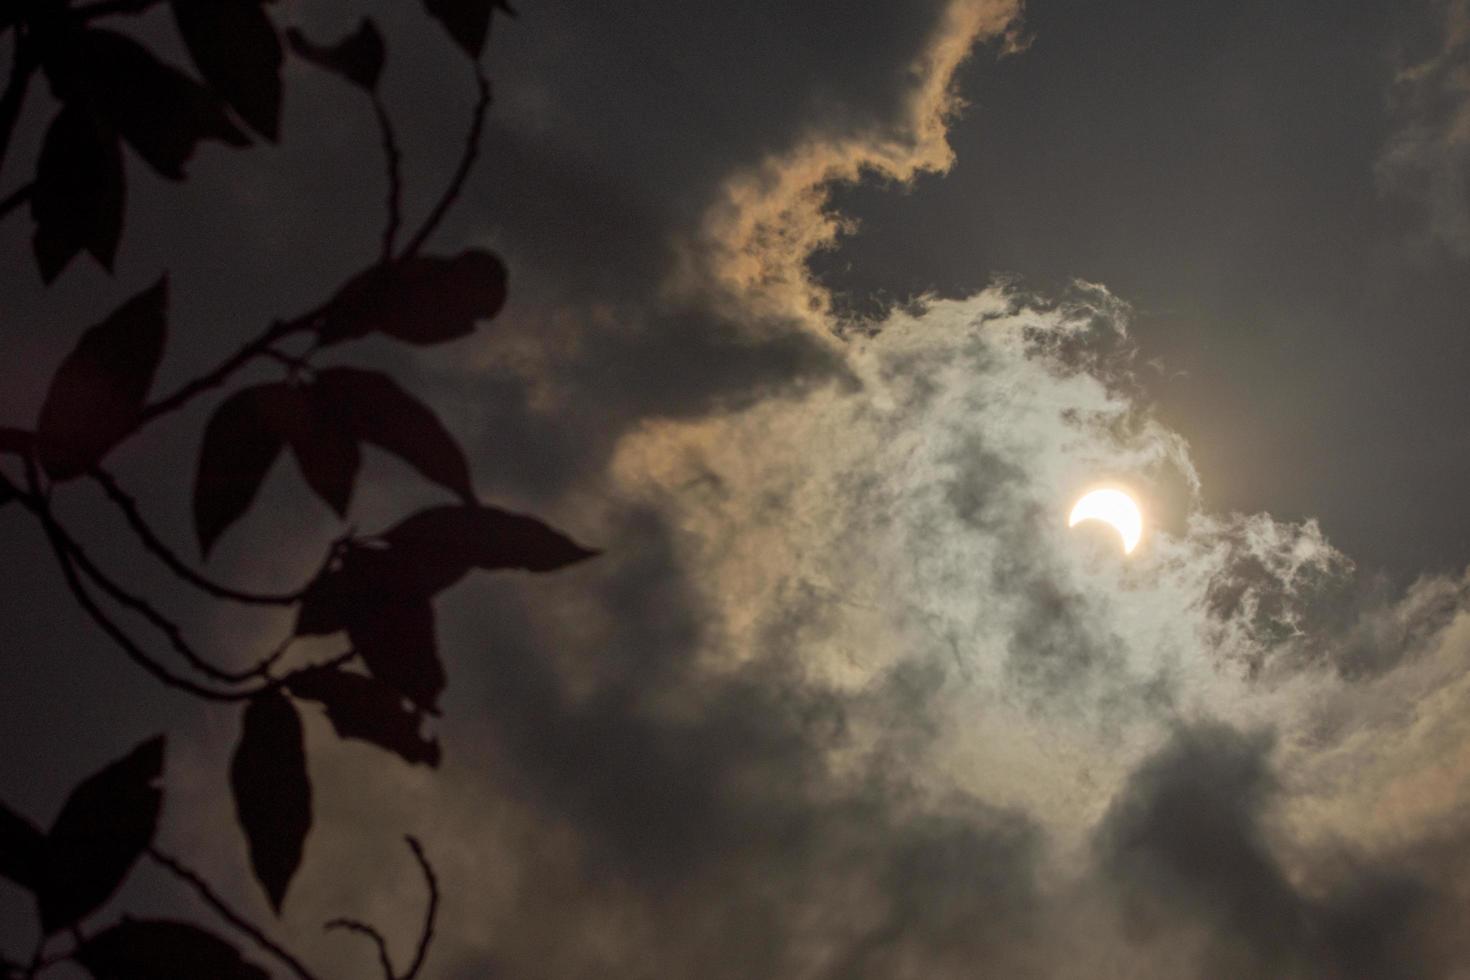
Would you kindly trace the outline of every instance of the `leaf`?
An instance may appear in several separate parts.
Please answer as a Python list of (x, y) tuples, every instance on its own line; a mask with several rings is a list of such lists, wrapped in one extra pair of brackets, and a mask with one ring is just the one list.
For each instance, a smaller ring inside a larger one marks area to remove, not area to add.
[(249, 140), (230, 120), (218, 98), (201, 84), (155, 58), (148, 50), (124, 35), (92, 28), (82, 33), (82, 59), (93, 100), (124, 138), (159, 174), (177, 180), (184, 179), (183, 167), (200, 141), (211, 139), (235, 146), (248, 146)]
[(294, 53), (317, 66), (340, 75), (359, 87), (369, 91), (375, 91), (385, 63), (386, 53), (382, 37), (371, 18), (363, 18), (356, 32), (331, 45), (319, 45), (306, 38), (299, 30), (292, 28), (287, 31), (287, 40)]
[(598, 555), (538, 519), (488, 506), (435, 506), (411, 516), (380, 536), (397, 553), (410, 556), (424, 571), (424, 578), (436, 581), (460, 567), (488, 570), (521, 569), (536, 572), (549, 572)]
[(120, 885), (136, 860), (152, 841), (162, 801), (162, 792), (156, 784), (162, 775), (164, 739), (158, 735), (80, 784), (70, 795), (48, 833), (43, 858), (43, 872), (37, 894), (43, 932), (47, 935), (72, 926), (104, 903)]
[(37, 163), (37, 174), (31, 196), (31, 212), (37, 226), (32, 245), (44, 283), (52, 283), (78, 253), (86, 249), (107, 271), (112, 271), (122, 228), (125, 191), (121, 153), (116, 135), (100, 124), (88, 107), (77, 103), (66, 103), (48, 128)]
[(372, 675), (400, 692), (425, 711), (438, 713), (438, 697), (444, 689), (446, 681), (445, 673), (438, 656), (433, 607), (429, 599), (401, 596), (382, 603), (360, 609), (347, 625), (348, 637)]
[(308, 586), (300, 604), (295, 631), (297, 635), (324, 635), (342, 631), (366, 609), (407, 597), (420, 597), (432, 594), (422, 590), (412, 578), (413, 571), (385, 549), (351, 545), (345, 549), (335, 564)]
[(360, 450), (350, 421), (342, 410), (313, 387), (304, 391), (308, 408), (305, 425), (290, 434), (290, 443), (303, 477), (315, 493), (340, 517), (346, 514), (361, 461)]
[(379, 547), (358, 544), (345, 550), (336, 564), (309, 586), (300, 606), (296, 628), (297, 635), (322, 635), (348, 629), (377, 607), (399, 601), (431, 597), (455, 583), (474, 567), (490, 570), (517, 568), (540, 572), (551, 571), (597, 555), (536, 519), (486, 506), (443, 506), (420, 511), (379, 536)]
[(287, 889), (301, 861), (305, 840), (312, 823), (311, 788), (307, 770), (301, 723), (291, 702), (276, 688), (254, 697), (244, 710), (241, 737), (231, 761), (230, 776), (238, 820), (248, 842), (252, 870), (269, 898), (278, 915)]
[(77, 951), (76, 959), (98, 980), (269, 980), (269, 973), (246, 961), (233, 945), (191, 924), (166, 920), (139, 920), (124, 918), (122, 922), (85, 940)]
[(477, 321), (497, 315), (506, 300), (506, 272), (499, 258), (489, 252), (471, 250), (452, 258), (412, 256), (372, 268), (350, 281), (332, 300), (316, 327), (320, 344), (328, 345), (378, 332), (415, 345), (432, 345), (471, 334)]
[(474, 498), (469, 469), (462, 450), (433, 412), (384, 374), (351, 368), (330, 368), (317, 372), (315, 390), (334, 405), (351, 426), (357, 438), (397, 455), (428, 479), (455, 493), (468, 502)]
[(155, 285), (133, 297), (101, 323), (87, 330), (56, 372), (41, 410), (37, 428), (40, 462), (48, 475), (57, 480), (75, 477), (100, 460), (107, 451), (132, 430), (143, 407), (162, 355), (166, 333), (167, 279), (162, 277)]
[(207, 556), (222, 532), (246, 512), (280, 452), (291, 429), (305, 424), (304, 419), (293, 424), (289, 417), (294, 413), (304, 415), (308, 408), (299, 391), (281, 382), (243, 389), (230, 397), (216, 409), (205, 428), (194, 489), (193, 504), (194, 523), (202, 554)]
[(438, 741), (420, 736), (423, 713), (407, 707), (403, 696), (382, 682), (373, 678), (328, 667), (314, 667), (290, 676), (288, 685), (292, 695), (323, 704), (330, 722), (340, 738), (366, 741), (396, 754), (411, 764), (423, 764), (433, 768), (438, 766), (441, 754)]
[(45, 845), (45, 836), (29, 821), (0, 803), (0, 874), (23, 887), (34, 890), (39, 886), (42, 870), (42, 856)]
[(514, 10), (502, 0), (425, 0), (425, 8), (430, 15), (440, 21), (458, 45), (473, 59), (478, 59), (483, 50), (488, 33), (493, 10), (498, 9), (514, 16)]
[(281, 69), (283, 58), (280, 42), (260, 0), (171, 0), (176, 24), (193, 60), (206, 82), (256, 131), (274, 143), (278, 138), (282, 94)]

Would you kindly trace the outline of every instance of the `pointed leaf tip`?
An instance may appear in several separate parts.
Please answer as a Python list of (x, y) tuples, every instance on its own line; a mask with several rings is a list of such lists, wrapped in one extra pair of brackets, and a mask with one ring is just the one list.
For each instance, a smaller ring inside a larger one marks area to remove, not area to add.
[(241, 737), (231, 761), (230, 778), (239, 823), (246, 837), (253, 873), (264, 889), (274, 910), (279, 914), (287, 889), (301, 862), (305, 840), (312, 824), (312, 801), (301, 723), (290, 700), (276, 688), (251, 699), (243, 714)]
[(139, 856), (152, 842), (162, 801), (162, 790), (156, 785), (163, 772), (164, 738), (160, 735), (138, 746), (132, 752), (82, 782), (70, 795), (47, 835), (37, 896), (43, 931), (48, 934), (70, 927), (103, 904), (117, 890)]
[(171, 0), (176, 24), (193, 60), (206, 82), (250, 127), (272, 142), (278, 140), (282, 95), (281, 68), (283, 57), (279, 39), (261, 0)]
[(116, 135), (84, 107), (67, 102), (49, 126), (37, 162), (37, 173), (31, 196), (31, 212), (36, 224), (32, 247), (44, 282), (50, 285), (79, 253), (87, 250), (106, 271), (112, 270), (122, 230), (125, 189), (121, 149)]
[(166, 337), (167, 277), (160, 278), (153, 286), (127, 301), (103, 322), (87, 330), (57, 370), (41, 410), (36, 432), (41, 465), (53, 480), (74, 478), (99, 461), (115, 444), (132, 431), (143, 408), (162, 357)]
[(293, 27), (287, 33), (287, 38), (293, 52), (310, 63), (341, 76), (350, 82), (368, 91), (376, 90), (385, 63), (386, 49), (382, 37), (371, 18), (364, 18), (355, 32), (334, 44), (326, 45), (314, 43)]

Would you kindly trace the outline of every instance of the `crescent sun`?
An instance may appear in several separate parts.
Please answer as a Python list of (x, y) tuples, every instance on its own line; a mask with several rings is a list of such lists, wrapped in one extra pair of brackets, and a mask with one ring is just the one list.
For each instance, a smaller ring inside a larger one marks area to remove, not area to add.
[(1112, 526), (1121, 536), (1124, 554), (1130, 554), (1140, 541), (1142, 534), (1142, 515), (1136, 502), (1128, 494), (1116, 489), (1106, 488), (1091, 491), (1078, 500), (1071, 511), (1068, 522), (1069, 529), (1086, 520), (1099, 520)]

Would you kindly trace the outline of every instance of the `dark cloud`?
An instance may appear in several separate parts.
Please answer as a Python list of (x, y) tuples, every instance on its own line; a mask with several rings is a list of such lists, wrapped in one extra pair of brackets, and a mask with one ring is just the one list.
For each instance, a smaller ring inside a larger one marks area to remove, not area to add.
[(1281, 862), (1271, 840), (1271, 817), (1278, 790), (1269, 761), (1272, 739), (1267, 735), (1245, 733), (1217, 723), (1181, 725), (1169, 743), (1134, 773), (1099, 826), (1096, 843), (1101, 873), (1123, 898), (1131, 934), (1139, 945), (1175, 941), (1197, 928), (1206, 933), (1199, 964), (1201, 977), (1234, 977), (1243, 975), (1352, 978), (1432, 977), (1450, 975), (1453, 963), (1436, 959), (1422, 929), (1440, 895), (1436, 884), (1400, 867), (1345, 866), (1321, 895), (1304, 895)]

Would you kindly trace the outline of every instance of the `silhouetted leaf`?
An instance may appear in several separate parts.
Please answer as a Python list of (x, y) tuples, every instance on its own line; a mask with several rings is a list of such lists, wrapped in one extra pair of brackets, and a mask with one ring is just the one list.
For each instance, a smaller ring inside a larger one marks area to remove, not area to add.
[(493, 10), (498, 9), (514, 16), (514, 10), (502, 0), (425, 0), (425, 7), (428, 13), (441, 22), (454, 40), (471, 58), (478, 59), (484, 48)]
[(447, 506), (428, 509), (410, 517), (378, 537), (378, 546), (359, 543), (345, 549), (334, 564), (308, 588), (298, 611), (297, 635), (323, 635), (353, 628), (380, 606), (429, 598), (455, 583), (474, 567), (490, 570), (517, 568), (540, 572), (554, 570), (596, 555), (535, 518), (483, 506)]
[(546, 573), (597, 555), (536, 518), (486, 506), (441, 506), (420, 511), (380, 536), (394, 552), (415, 562), (426, 581), (456, 580), (455, 570), (476, 567), (486, 570), (517, 569)]
[(43, 866), (42, 860), (46, 837), (32, 823), (0, 803), (0, 874), (23, 887), (33, 890), (38, 888)]
[(400, 692), (426, 711), (438, 713), (437, 701), (445, 686), (445, 674), (438, 656), (433, 607), (429, 599), (400, 596), (389, 601), (357, 610), (349, 621), (347, 628), (348, 637), (372, 675)]
[(461, 448), (432, 412), (385, 374), (350, 368), (330, 368), (317, 372), (315, 390), (337, 407), (360, 440), (380, 447), (398, 456), (426, 477), (471, 502), (474, 496), (468, 467)]
[(244, 960), (233, 945), (191, 924), (165, 920), (136, 920), (126, 917), (122, 922), (86, 940), (77, 951), (76, 958), (97, 980), (262, 980), (269, 980), (268, 972)]
[(408, 707), (402, 695), (382, 682), (373, 678), (326, 667), (316, 667), (292, 675), (288, 687), (294, 696), (322, 703), (337, 734), (342, 738), (366, 741), (396, 754), (409, 763), (437, 767), (440, 760), (440, 748), (437, 741), (420, 736), (423, 713)]
[(361, 461), (360, 450), (350, 421), (340, 407), (324, 396), (314, 386), (305, 390), (308, 407), (306, 424), (291, 434), (290, 442), (303, 476), (310, 487), (340, 518), (347, 511)]
[(53, 479), (67, 479), (78, 475), (94, 464), (133, 427), (146, 398), (162, 354), (166, 332), (167, 280), (162, 278), (156, 284), (131, 299), (100, 324), (88, 329), (57, 371), (40, 412), (37, 433), (41, 465)]
[(294, 28), (287, 30), (287, 39), (293, 51), (302, 58), (320, 67), (340, 75), (356, 85), (370, 91), (376, 88), (384, 66), (386, 51), (381, 35), (370, 18), (363, 18), (356, 32), (331, 45), (320, 45), (311, 41)]
[(306, 836), (312, 824), (311, 790), (306, 764), (301, 723), (291, 702), (275, 688), (252, 698), (243, 713), (241, 737), (231, 762), (230, 775), (237, 816), (248, 843), (252, 869), (278, 914), (288, 886), (300, 863)]
[(247, 510), (284, 445), (289, 432), (305, 425), (304, 418), (293, 423), (290, 417), (294, 414), (304, 416), (308, 406), (300, 391), (280, 382), (252, 387), (235, 393), (218, 407), (205, 428), (194, 491), (193, 510), (195, 528), (202, 554), (208, 555), (218, 537)]
[(206, 82), (255, 130), (272, 141), (278, 138), (282, 90), (280, 72), (283, 57), (279, 40), (260, 0), (171, 0), (176, 23), (193, 60)]
[(71, 926), (104, 903), (120, 885), (137, 858), (151, 844), (162, 800), (162, 791), (155, 785), (162, 775), (164, 740), (161, 735), (145, 742), (128, 755), (85, 780), (70, 795), (48, 833), (43, 862), (43, 871), (37, 892), (43, 932), (49, 934)]
[(183, 167), (201, 140), (212, 139), (236, 146), (248, 145), (249, 139), (231, 122), (217, 97), (201, 84), (158, 60), (137, 42), (111, 31), (93, 29), (83, 32), (82, 61), (93, 101), (127, 141), (158, 173), (173, 179), (183, 179)]
[(116, 135), (101, 124), (87, 106), (77, 103), (66, 103), (50, 125), (37, 161), (37, 173), (31, 197), (31, 212), (37, 226), (32, 245), (44, 283), (51, 283), (80, 251), (87, 250), (108, 272), (112, 270), (122, 227), (124, 199), (124, 183), (121, 152)]
[(297, 635), (325, 635), (345, 630), (351, 621), (367, 609), (379, 604), (396, 601), (400, 597), (415, 598), (432, 594), (419, 588), (411, 578), (414, 569), (404, 566), (388, 549), (349, 545), (340, 555), (329, 569), (308, 586), (300, 604), (295, 631)]
[(454, 258), (412, 256), (367, 270), (343, 287), (315, 326), (322, 344), (331, 344), (377, 332), (413, 344), (430, 345), (466, 336), (473, 331), (476, 321), (491, 318), (501, 310), (506, 298), (506, 272), (498, 257), (485, 251), (467, 251)]

